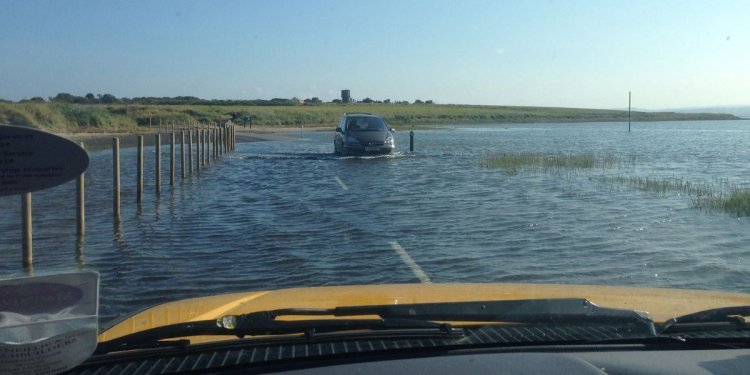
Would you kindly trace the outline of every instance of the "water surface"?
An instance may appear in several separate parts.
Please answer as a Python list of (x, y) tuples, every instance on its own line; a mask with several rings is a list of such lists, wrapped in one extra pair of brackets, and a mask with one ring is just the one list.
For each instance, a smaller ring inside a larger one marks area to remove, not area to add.
[[(418, 282), (417, 276), (393, 248), (394, 242), (401, 246), (433, 282), (547, 282), (692, 288), (750, 292), (750, 269), (746, 263), (750, 252), (750, 229), (746, 218), (691, 208), (690, 198), (676, 192), (660, 194), (598, 181), (598, 175), (636, 175), (657, 178), (679, 178), (699, 183), (750, 187), (750, 123), (743, 121), (712, 122), (636, 123), (628, 134), (626, 124), (569, 124), (448, 126), (416, 133), (416, 152), (408, 153), (408, 132), (397, 132), (397, 154), (386, 157), (333, 157), (332, 132), (298, 133), (293, 141), (238, 144), (235, 152), (170, 187), (167, 173), (163, 173), (162, 193), (156, 196), (153, 180), (154, 148), (147, 148), (146, 194), (141, 208), (135, 205), (135, 149), (122, 150), (122, 221), (112, 220), (110, 151), (94, 152), (87, 175), (87, 234), (81, 242), (75, 236), (75, 189), (72, 182), (34, 195), (34, 272), (38, 274), (87, 268), (101, 273), (101, 311), (104, 321), (167, 300), (219, 293), (301, 286)], [(525, 171), (515, 174), (481, 167), (479, 161), (488, 154), (517, 152), (612, 155), (637, 161), (623, 169), (564, 171), (553, 173)], [(0, 197), (0, 276), (20, 275), (20, 197)], [(165, 146), (162, 165), (167, 165), (168, 151)]]

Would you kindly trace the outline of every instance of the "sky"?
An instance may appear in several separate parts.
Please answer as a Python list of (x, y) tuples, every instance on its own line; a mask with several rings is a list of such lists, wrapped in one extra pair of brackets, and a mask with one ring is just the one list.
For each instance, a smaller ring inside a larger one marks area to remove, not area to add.
[(627, 108), (628, 92), (632, 91), (634, 107), (645, 109), (750, 105), (750, 1), (532, 1), (482, 1), (404, 0), (348, 1), (329, 0), (209, 1), (181, 0), (139, 1), (93, 0), (0, 0), (0, 99), (17, 100), (39, 96), (47, 98), (62, 92), (78, 95), (110, 93), (118, 97), (194, 96), (206, 99), (320, 98), (326, 102), (340, 97), (341, 89), (349, 89), (354, 99), (429, 100), (444, 104), (516, 105), (595, 108)]

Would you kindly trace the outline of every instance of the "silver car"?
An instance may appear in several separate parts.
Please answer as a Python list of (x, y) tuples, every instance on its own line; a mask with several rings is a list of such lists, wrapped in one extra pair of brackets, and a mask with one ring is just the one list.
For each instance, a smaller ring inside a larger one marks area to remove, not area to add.
[(395, 130), (389, 127), (385, 120), (380, 116), (367, 113), (345, 113), (342, 117), (336, 129), (334, 139), (334, 154), (339, 155), (357, 155), (380, 154), (390, 154), (395, 148), (395, 143), (393, 133)]

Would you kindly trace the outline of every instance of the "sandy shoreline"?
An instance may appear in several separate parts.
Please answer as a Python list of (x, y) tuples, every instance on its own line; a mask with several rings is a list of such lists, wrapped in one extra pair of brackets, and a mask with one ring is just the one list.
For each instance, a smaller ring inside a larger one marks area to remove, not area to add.
[[(85, 150), (95, 150), (108, 149), (112, 147), (113, 138), (119, 138), (120, 148), (137, 147), (138, 135), (144, 135), (144, 146), (153, 146), (155, 143), (155, 133), (55, 133), (78, 143), (83, 142)], [(273, 141), (295, 140), (296, 138), (288, 134), (292, 132), (313, 131), (332, 131), (333, 127), (264, 127), (254, 126), (251, 128), (243, 128), (239, 125), (236, 129), (236, 139), (237, 143), (244, 142)], [(165, 132), (161, 134), (162, 144), (169, 144), (170, 133)], [(177, 132), (177, 143), (180, 144), (180, 134)]]

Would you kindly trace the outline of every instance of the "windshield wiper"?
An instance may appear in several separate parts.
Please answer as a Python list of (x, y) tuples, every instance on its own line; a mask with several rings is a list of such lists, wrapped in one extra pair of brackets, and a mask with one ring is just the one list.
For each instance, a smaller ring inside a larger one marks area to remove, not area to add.
[[(446, 321), (473, 322), (493, 322), (554, 325), (587, 324), (627, 325), (639, 330), (645, 335), (655, 335), (654, 325), (647, 312), (599, 307), (585, 299), (537, 299), (530, 300), (490, 301), (357, 306), (326, 309), (300, 309), (294, 308), (263, 311), (239, 315), (227, 315), (218, 319), (176, 324), (141, 331), (98, 344), (97, 353), (165, 345), (161, 340), (202, 335), (233, 335), (241, 338), (248, 335), (270, 335), (303, 334), (309, 338), (318, 333), (353, 331), (402, 330), (407, 329), (416, 334), (420, 333), (453, 335), (458, 332)], [(380, 319), (330, 319), (279, 320), (275, 318), (290, 316), (330, 316), (335, 317), (376, 316)], [(176, 344), (183, 344), (187, 341), (180, 341)]]
[(332, 310), (340, 316), (365, 315), (376, 314), (384, 318), (417, 318), (430, 320), (447, 321), (498, 322), (532, 324), (628, 324), (641, 325), (645, 327), (653, 327), (653, 323), (648, 313), (634, 310), (629, 310), (600, 307), (586, 299), (568, 298), (560, 299), (545, 299), (436, 303), (342, 307), (336, 308)]
[(307, 339), (323, 333), (351, 331), (360, 331), (407, 330), (398, 332), (399, 335), (410, 334), (450, 336), (463, 334), (462, 330), (453, 328), (451, 324), (434, 322), (417, 319), (316, 319), (294, 320), (274, 320), (280, 316), (330, 315), (329, 310), (305, 309), (284, 309), (237, 315), (227, 315), (215, 320), (208, 320), (174, 324), (140, 331), (98, 344), (95, 354), (126, 350), (167, 346), (185, 346), (190, 344), (189, 340), (163, 341), (169, 339), (202, 335), (235, 336), (242, 338), (246, 336), (270, 336), (292, 334), (304, 334)]
[(750, 326), (746, 317), (750, 316), (750, 306), (734, 306), (705, 310), (673, 318), (660, 325), (659, 334), (668, 334), (716, 330), (741, 330), (748, 329)]

